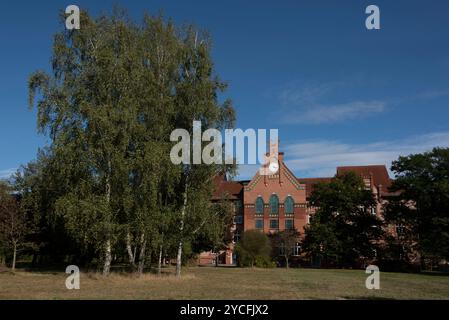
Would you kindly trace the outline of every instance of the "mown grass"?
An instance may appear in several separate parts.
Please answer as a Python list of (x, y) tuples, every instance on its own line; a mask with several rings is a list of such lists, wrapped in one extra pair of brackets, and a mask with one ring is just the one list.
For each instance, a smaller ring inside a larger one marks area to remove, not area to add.
[(65, 286), (66, 273), (61, 272), (30, 272), (20, 271), (13, 273), (6, 270), (0, 271), (0, 299), (449, 299), (449, 276), (395, 273), (381, 273), (380, 280), (381, 290), (366, 290), (364, 281), (368, 275), (362, 270), (285, 269), (250, 269), (232, 268), (196, 267), (194, 268), (185, 268), (180, 279), (173, 277), (173, 269), (165, 269), (162, 276), (147, 274), (141, 277), (137, 277), (131, 274), (121, 274), (115, 273), (106, 278), (98, 274), (90, 273), (81, 273), (81, 290), (68, 290)]

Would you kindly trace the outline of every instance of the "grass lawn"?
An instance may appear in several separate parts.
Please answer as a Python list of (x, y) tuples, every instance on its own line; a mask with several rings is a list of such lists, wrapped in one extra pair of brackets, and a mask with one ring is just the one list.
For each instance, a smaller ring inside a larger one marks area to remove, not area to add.
[(177, 279), (172, 275), (173, 269), (166, 269), (161, 277), (148, 274), (139, 278), (125, 274), (113, 274), (107, 278), (94, 274), (81, 273), (80, 290), (67, 290), (65, 286), (66, 273), (36, 272), (27, 272), (19, 271), (14, 274), (6, 270), (0, 270), (0, 299), (449, 299), (449, 276), (394, 273), (380, 273), (381, 290), (366, 290), (364, 281), (368, 275), (362, 270), (276, 269), (255, 269), (196, 267), (183, 269), (183, 278)]

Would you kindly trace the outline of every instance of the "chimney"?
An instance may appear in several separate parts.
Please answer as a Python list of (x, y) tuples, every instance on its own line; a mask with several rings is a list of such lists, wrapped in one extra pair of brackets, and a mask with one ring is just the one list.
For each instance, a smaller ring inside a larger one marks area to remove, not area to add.
[(278, 155), (278, 160), (281, 162), (285, 161), (284, 160), (284, 152), (279, 152)]

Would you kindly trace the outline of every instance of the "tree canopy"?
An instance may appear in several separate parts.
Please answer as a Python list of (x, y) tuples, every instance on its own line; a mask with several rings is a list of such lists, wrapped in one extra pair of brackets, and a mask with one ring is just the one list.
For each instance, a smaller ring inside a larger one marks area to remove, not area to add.
[(227, 168), (217, 165), (176, 165), (170, 162), (170, 132), (180, 127), (191, 132), (193, 120), (201, 121), (204, 128), (224, 129), (233, 125), (234, 113), (230, 100), (219, 102), (219, 95), (227, 88), (215, 73), (210, 53), (211, 38), (193, 26), (178, 27), (161, 16), (155, 17), (145, 15), (142, 24), (134, 23), (122, 10), (115, 10), (111, 16), (92, 17), (86, 12), (81, 12), (81, 28), (77, 30), (63, 30), (54, 36), (51, 73), (36, 71), (29, 78), (30, 107), (37, 107), (39, 132), (48, 136), (52, 142), (36, 163), (27, 166), (19, 177), (25, 196), (24, 203), (29, 210), (40, 209), (42, 228), (50, 228), (51, 221), (56, 222), (69, 241), (87, 255), (93, 253), (103, 264), (103, 274), (108, 275), (112, 263), (113, 251), (125, 246), (130, 264), (142, 271), (146, 259), (157, 247), (159, 251), (171, 236), (179, 245), (177, 251), (182, 252), (183, 243), (194, 241), (206, 220), (210, 225), (223, 220), (211, 218), (218, 211), (210, 206), (210, 196), (213, 191), (212, 176)]
[(305, 251), (314, 256), (319, 256), (325, 258), (325, 263), (344, 266), (356, 265), (366, 259), (373, 258), (376, 254), (376, 240), (380, 239), (382, 234), (382, 224), (376, 215), (372, 215), (372, 208), (377, 205), (371, 190), (366, 188), (360, 176), (352, 172), (336, 176), (331, 182), (317, 184), (310, 198), (311, 205), (317, 207), (316, 214), (311, 217), (311, 222), (305, 229), (305, 236), (304, 247)]
[(449, 148), (436, 148), (429, 152), (404, 156), (393, 162), (392, 167), (396, 177), (391, 188), (395, 194), (389, 201), (386, 212), (386, 220), (390, 223), (398, 226), (399, 240), (406, 256), (417, 250), (422, 260), (426, 258), (436, 260), (449, 259)]

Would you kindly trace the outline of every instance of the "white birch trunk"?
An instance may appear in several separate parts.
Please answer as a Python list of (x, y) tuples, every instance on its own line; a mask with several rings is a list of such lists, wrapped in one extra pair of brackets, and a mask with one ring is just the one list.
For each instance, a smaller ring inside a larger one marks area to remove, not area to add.
[(133, 253), (131, 242), (131, 237), (129, 232), (127, 233), (126, 242), (126, 246), (128, 254), (130, 264), (133, 269), (135, 269), (136, 265), (135, 264), (135, 253)]
[(184, 201), (183, 206), (181, 211), (180, 232), (180, 239), (178, 247), (177, 257), (176, 270), (176, 276), (179, 277), (181, 276), (182, 255), (183, 242), (183, 238), (184, 222), (186, 210), (187, 202), (187, 197), (188, 183), (186, 180), (184, 195)]
[(162, 257), (163, 247), (164, 246), (160, 245), (159, 253), (158, 266), (158, 275), (162, 274), (161, 273), (162, 263)]
[(103, 274), (104, 276), (108, 276), (110, 272), (110, 270), (112, 259), (112, 252), (111, 243), (110, 239), (108, 239), (105, 244), (105, 259), (103, 269)]
[[(104, 276), (108, 276), (110, 272), (110, 270), (112, 259), (112, 248), (110, 236), (111, 235), (107, 234), (107, 239), (105, 242), (105, 258), (103, 268), (103, 274)], [(106, 178), (106, 199), (108, 206), (108, 210), (110, 209), (109, 207), (111, 195), (110, 175), (111, 169), (111, 163), (109, 160), (108, 165), (108, 174)]]
[(13, 273), (15, 271), (16, 261), (17, 248), (17, 244), (15, 243), (14, 242), (13, 249), (13, 256), (12, 269)]
[(146, 243), (145, 234), (142, 234), (141, 236), (141, 240), (140, 242), (141, 244), (139, 256), (138, 273), (140, 275), (142, 274), (144, 269), (145, 263), (145, 259)]

